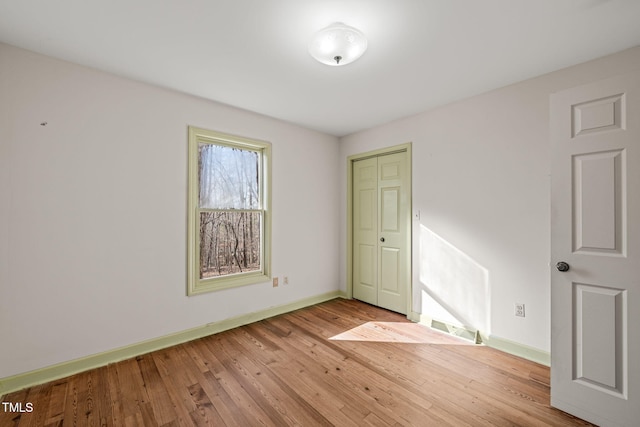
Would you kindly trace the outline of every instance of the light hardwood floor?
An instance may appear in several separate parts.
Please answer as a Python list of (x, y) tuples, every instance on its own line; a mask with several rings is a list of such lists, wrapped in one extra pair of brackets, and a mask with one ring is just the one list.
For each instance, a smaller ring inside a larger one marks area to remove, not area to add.
[(590, 424), (549, 407), (549, 368), (486, 347), (475, 345), (407, 321), (406, 317), (355, 301), (338, 299), (77, 375), (4, 396), (3, 401), (33, 403), (34, 412), (21, 414), (0, 412), (0, 426), (58, 426), (62, 425), (163, 426), (183, 425), (242, 426), (522, 426), (566, 426)]

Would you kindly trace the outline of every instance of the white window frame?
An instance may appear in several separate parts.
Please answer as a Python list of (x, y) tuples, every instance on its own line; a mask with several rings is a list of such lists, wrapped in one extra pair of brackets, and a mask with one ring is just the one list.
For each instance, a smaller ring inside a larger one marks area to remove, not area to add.
[[(189, 126), (188, 131), (188, 183), (187, 258), (188, 278), (187, 295), (194, 295), (234, 287), (271, 281), (271, 143), (222, 133), (195, 127)], [(198, 156), (200, 144), (212, 144), (253, 151), (259, 153), (259, 168), (261, 199), (260, 208), (262, 212), (261, 247), (261, 270), (200, 279), (200, 234), (199, 179), (199, 161)]]

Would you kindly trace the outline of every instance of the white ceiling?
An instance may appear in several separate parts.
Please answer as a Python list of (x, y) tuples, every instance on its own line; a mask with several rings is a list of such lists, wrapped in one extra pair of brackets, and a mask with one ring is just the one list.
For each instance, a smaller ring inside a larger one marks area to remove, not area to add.
[[(441, 105), (640, 44), (640, 0), (0, 0), (0, 41), (37, 52), (250, 110), (337, 136), (341, 136)], [(314, 32), (337, 20), (358, 28), (368, 37), (369, 49), (358, 61), (343, 67), (330, 67), (316, 62), (307, 53), (306, 44)]]

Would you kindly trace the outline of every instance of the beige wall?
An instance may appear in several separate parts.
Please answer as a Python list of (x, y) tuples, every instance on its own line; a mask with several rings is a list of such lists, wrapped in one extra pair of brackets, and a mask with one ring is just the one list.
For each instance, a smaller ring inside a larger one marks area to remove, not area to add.
[[(420, 210), (420, 220), (413, 221), (413, 303), (415, 311), (447, 321), (477, 328), (487, 334), (549, 352), (550, 340), (550, 205), (549, 96), (551, 92), (634, 70), (640, 73), (640, 47), (549, 74), (348, 136), (341, 139), (342, 189), (346, 187), (346, 157), (353, 154), (407, 142), (413, 142), (413, 214)], [(526, 318), (513, 317), (515, 302), (526, 304)], [(347, 286), (344, 260), (341, 265), (342, 289)], [(342, 243), (346, 238), (346, 218), (342, 215)], [(342, 202), (347, 200), (343, 189)]]
[[(338, 286), (338, 168), (338, 139), (263, 116), (118, 77), (0, 44), (0, 315), (0, 378), (241, 315), (337, 290)], [(186, 298), (186, 237), (187, 129), (188, 124), (272, 142), (273, 146), (273, 274), (289, 277), (290, 285), (273, 288), (270, 282)]]

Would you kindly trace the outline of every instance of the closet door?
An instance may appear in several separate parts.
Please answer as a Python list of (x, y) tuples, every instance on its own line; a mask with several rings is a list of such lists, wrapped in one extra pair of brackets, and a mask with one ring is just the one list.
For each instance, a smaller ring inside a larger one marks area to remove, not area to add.
[(408, 260), (410, 252), (410, 239), (408, 215), (409, 206), (406, 162), (407, 152), (399, 152), (354, 162), (353, 173), (353, 263), (353, 295), (356, 299), (391, 310), (406, 314), (410, 272)]

